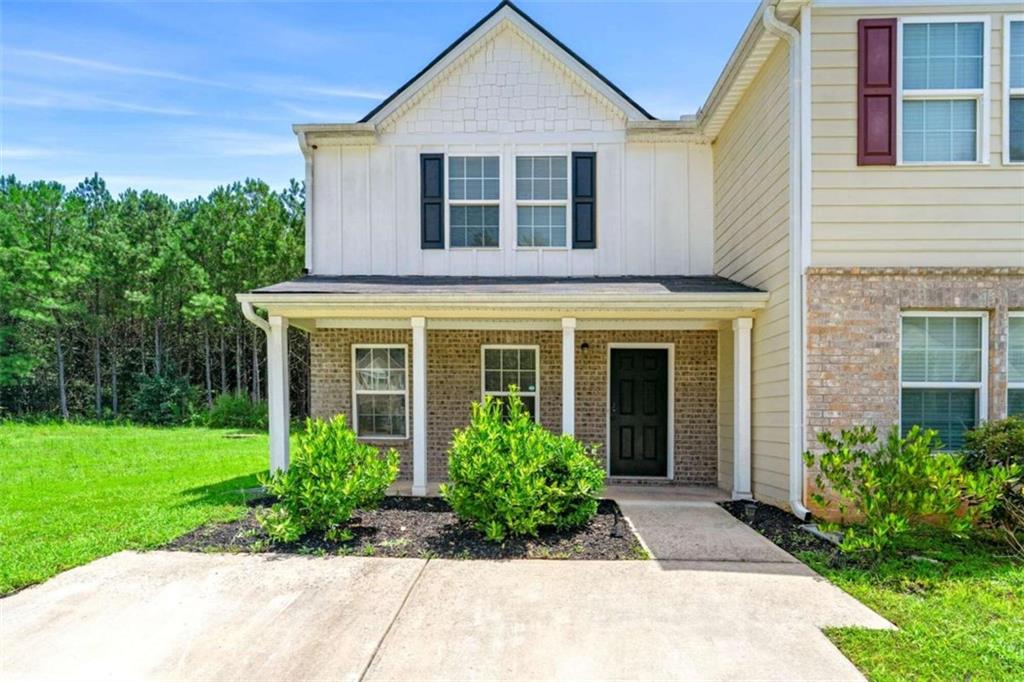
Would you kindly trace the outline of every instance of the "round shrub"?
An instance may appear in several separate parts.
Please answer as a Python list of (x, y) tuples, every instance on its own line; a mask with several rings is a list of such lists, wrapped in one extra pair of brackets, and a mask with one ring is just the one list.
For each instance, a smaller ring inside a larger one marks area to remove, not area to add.
[(441, 494), (461, 519), (470, 523), (492, 541), (499, 542), (510, 536), (536, 536), (542, 528), (566, 529), (584, 524), (595, 515), (604, 484), (604, 472), (594, 459), (594, 448), (587, 448), (570, 436), (557, 436), (538, 425), (524, 407), (515, 390), (504, 402), (487, 396), (482, 404), (473, 403), (471, 424), (463, 430), (456, 430), (449, 454), (448, 483), (441, 486)]
[(215, 398), (212, 406), (206, 414), (205, 424), (212, 428), (264, 429), (268, 426), (268, 407), (265, 401), (253, 402), (248, 396), (228, 393), (219, 395)]
[(127, 414), (134, 423), (167, 426), (184, 424), (191, 418), (194, 408), (195, 392), (185, 377), (175, 376), (169, 373), (164, 373), (153, 376), (143, 374), (138, 376), (136, 389), (129, 399)]
[(339, 415), (330, 421), (307, 419), (305, 432), (300, 435), (292, 454), (289, 470), (260, 476), (260, 482), (277, 501), (269, 512), (259, 517), (260, 524), (274, 541), (291, 542), (311, 533), (321, 533), (330, 540), (343, 537), (343, 527), (356, 508), (371, 509), (379, 505), (398, 474), (398, 454), (393, 448), (382, 456), (377, 448), (359, 442), (343, 416)]

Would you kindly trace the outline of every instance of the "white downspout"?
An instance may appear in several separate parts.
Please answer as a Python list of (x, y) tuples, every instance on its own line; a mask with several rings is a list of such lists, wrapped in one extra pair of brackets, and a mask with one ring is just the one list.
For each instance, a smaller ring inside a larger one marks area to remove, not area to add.
[(774, 5), (767, 5), (761, 18), (766, 30), (786, 41), (789, 49), (790, 139), (789, 158), (790, 255), (789, 264), (789, 376), (790, 414), (789, 501), (792, 512), (799, 517), (805, 518), (810, 514), (804, 503), (804, 466), (802, 457), (804, 440), (804, 311), (803, 298), (804, 245), (803, 224), (804, 212), (803, 143), (804, 115), (802, 103), (803, 49), (800, 31), (776, 18)]
[(263, 330), (265, 334), (269, 335), (270, 331), (270, 326), (268, 321), (256, 314), (252, 304), (246, 301), (241, 301), (240, 303), (243, 315), (246, 319), (259, 328)]
[(299, 132), (297, 136), (299, 145), (304, 157), (305, 167), (304, 206), (305, 248), (305, 257), (304, 266), (307, 273), (312, 272), (312, 242), (313, 208), (312, 194), (313, 190), (313, 151), (308, 142), (306, 132)]

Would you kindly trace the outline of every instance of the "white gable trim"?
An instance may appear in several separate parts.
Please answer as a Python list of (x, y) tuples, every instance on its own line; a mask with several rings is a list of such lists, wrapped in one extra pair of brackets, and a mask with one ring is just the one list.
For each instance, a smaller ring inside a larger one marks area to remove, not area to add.
[(600, 78), (589, 68), (524, 18), (510, 6), (504, 5), (468, 35), (464, 37), (439, 60), (400, 91), (394, 98), (379, 109), (366, 122), (379, 126), (396, 113), (404, 109), (406, 105), (419, 98), (434, 80), (440, 77), (452, 66), (484, 44), (502, 29), (502, 24), (507, 22), (519, 33), (533, 42), (553, 59), (626, 116), (627, 120), (650, 120), (647, 115)]

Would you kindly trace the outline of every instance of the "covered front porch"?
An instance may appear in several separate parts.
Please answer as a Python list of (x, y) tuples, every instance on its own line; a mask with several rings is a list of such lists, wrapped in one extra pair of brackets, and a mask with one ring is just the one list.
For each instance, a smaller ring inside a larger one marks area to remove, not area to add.
[(345, 413), (362, 440), (399, 450), (412, 494), (425, 495), (445, 478), (447, 448), (453, 430), (468, 423), (471, 403), (488, 394), (502, 397), (509, 384), (516, 383), (535, 418), (547, 428), (598, 446), (611, 482), (650, 481), (722, 487), (736, 497), (750, 497), (750, 377), (751, 331), (757, 311), (765, 306), (768, 294), (716, 277), (542, 278), (307, 277), (238, 296), (249, 319), (267, 332), (271, 469), (288, 467), (289, 415), (286, 360), (288, 327), (294, 326), (310, 333), (312, 410), (315, 417)]

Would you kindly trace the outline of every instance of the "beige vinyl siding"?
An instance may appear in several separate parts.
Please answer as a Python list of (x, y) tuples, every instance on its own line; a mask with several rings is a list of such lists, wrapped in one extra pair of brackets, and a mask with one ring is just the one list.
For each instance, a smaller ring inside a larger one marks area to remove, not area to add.
[[(1004, 166), (1002, 156), (1003, 78), (1003, 27), (1007, 6), (945, 5), (922, 7), (895, 7), (882, 10), (815, 8), (812, 14), (812, 266), (1024, 266), (1024, 166)], [(961, 166), (856, 166), (856, 139), (857, 19), (869, 16), (902, 17), (914, 15), (988, 16), (991, 28), (986, 40), (991, 62), (988, 77), (990, 101), (989, 138), (989, 164)]]
[[(789, 395), (788, 391), (789, 261), (789, 165), (788, 56), (785, 45), (775, 48), (713, 145), (714, 163), (715, 273), (768, 291), (771, 295), (767, 308), (755, 317), (752, 333), (752, 467), (753, 493), (759, 499), (784, 505), (788, 499), (788, 451)], [(720, 482), (728, 471), (730, 479), (722, 484), (731, 489), (732, 453), (732, 328), (721, 334), (719, 407), (720, 437)]]

